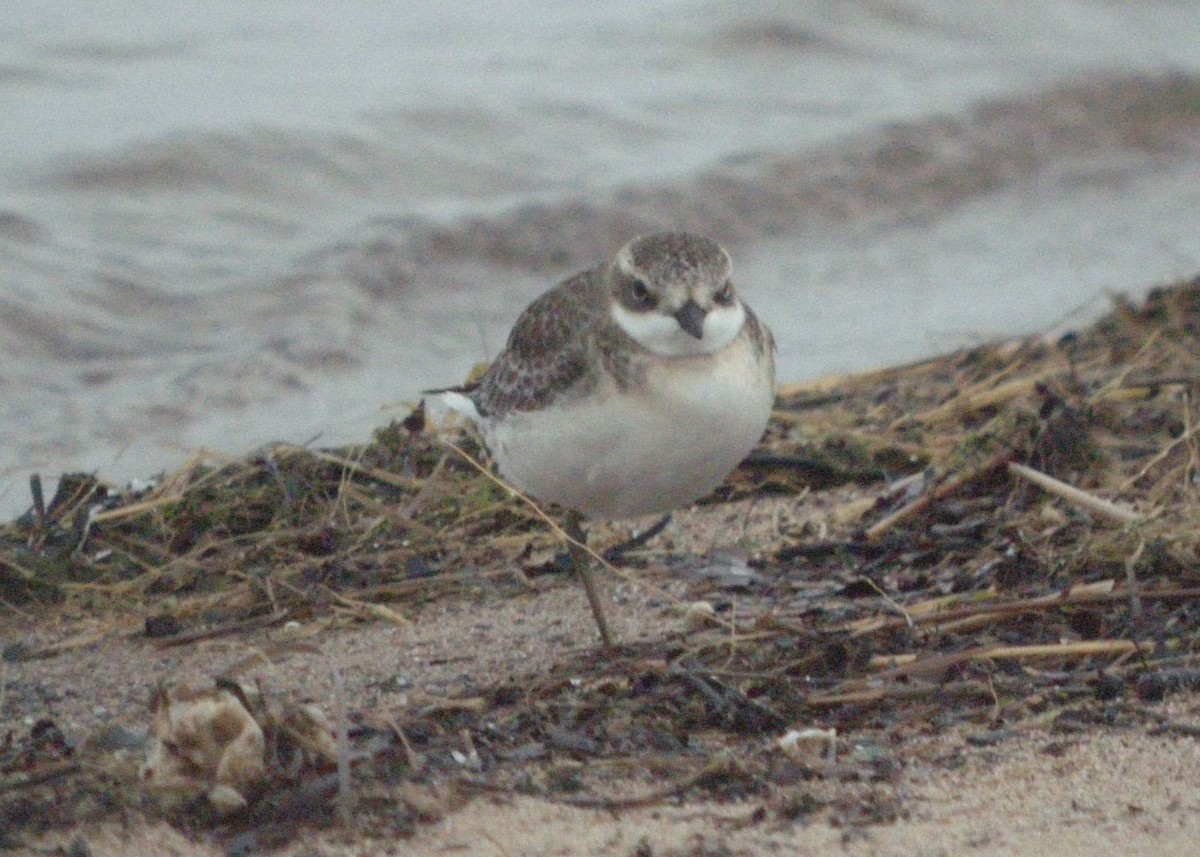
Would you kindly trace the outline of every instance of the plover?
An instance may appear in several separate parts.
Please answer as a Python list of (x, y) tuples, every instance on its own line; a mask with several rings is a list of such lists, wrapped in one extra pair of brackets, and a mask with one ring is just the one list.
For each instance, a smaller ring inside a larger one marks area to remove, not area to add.
[[(621, 248), (613, 261), (571, 277), (538, 297), (517, 319), (505, 348), (482, 377), (467, 386), (439, 391), (446, 405), (467, 415), (477, 426), (502, 478), (525, 494), (567, 508), (571, 536), (581, 538), (580, 518), (619, 519), (666, 512), (691, 503), (713, 490), (751, 450), (764, 433), (775, 395), (774, 340), (769, 330), (739, 297), (731, 280), (732, 261), (720, 244), (698, 235), (671, 232), (636, 238)], [(572, 559), (584, 583), (605, 645), (613, 643), (605, 616), (589, 574), (586, 553), (573, 547)]]

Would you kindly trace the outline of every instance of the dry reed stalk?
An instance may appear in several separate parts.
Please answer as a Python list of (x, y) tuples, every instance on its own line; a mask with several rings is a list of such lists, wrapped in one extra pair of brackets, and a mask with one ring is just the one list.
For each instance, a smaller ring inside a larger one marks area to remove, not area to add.
[(1016, 462), (1008, 462), (1007, 467), (1010, 473), (1034, 483), (1044, 490), (1092, 514), (1123, 524), (1137, 524), (1144, 520), (1142, 516), (1107, 500), (1095, 496), (1035, 469)]

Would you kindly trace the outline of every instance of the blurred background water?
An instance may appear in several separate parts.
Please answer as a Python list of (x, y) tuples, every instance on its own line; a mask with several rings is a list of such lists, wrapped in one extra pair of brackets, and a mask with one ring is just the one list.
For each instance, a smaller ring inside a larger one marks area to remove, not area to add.
[(1020, 0), (996, 5), (933, 0), (592, 2), (588, 4), (279, 0), (127, 0), (121, 4), (7, 0), (0, 33), (0, 513), (27, 508), (27, 474), (92, 469), (115, 481), (147, 475), (202, 447), (238, 454), (271, 441), (336, 443), (364, 439), (424, 386), (453, 383), (497, 351), (521, 307), (550, 284), (605, 257), (636, 232), (683, 227), (710, 233), (731, 248), (741, 291), (776, 331), (783, 381), (911, 359), (978, 341), (1083, 324), (1116, 292), (1134, 294), (1200, 269), (1200, 6), (1189, 0)]

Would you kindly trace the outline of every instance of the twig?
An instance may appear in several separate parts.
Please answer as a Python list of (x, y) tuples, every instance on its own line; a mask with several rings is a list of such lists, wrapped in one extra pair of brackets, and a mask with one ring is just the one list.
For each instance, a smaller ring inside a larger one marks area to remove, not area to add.
[(1144, 552), (1146, 545), (1143, 539), (1133, 554), (1127, 558), (1125, 563), (1126, 575), (1126, 582), (1129, 594), (1131, 617), (1134, 627), (1138, 626), (1142, 616), (1142, 604), (1139, 593), (1139, 585), (1136, 570), (1137, 564)]
[(1136, 513), (1063, 482), (1042, 472), (1016, 462), (1009, 462), (1007, 466), (1010, 473), (1024, 478), (1040, 487), (1044, 490), (1098, 516), (1124, 524), (1140, 523), (1143, 519)]
[(185, 495), (184, 491), (163, 495), (107, 510), (98, 511), (90, 515), (88, 522), (89, 526), (137, 516), (149, 511), (181, 501)]
[(72, 759), (49, 763), (31, 770), (14, 772), (0, 778), (0, 792), (25, 788), (72, 774), (81, 770), (81, 765)]
[(1021, 660), (1052, 657), (1091, 657), (1099, 655), (1117, 655), (1154, 648), (1154, 641), (1137, 642), (1130, 640), (1093, 640), (1058, 644), (1041, 644), (1010, 646), (999, 645), (978, 647), (959, 652), (931, 656), (900, 664), (872, 679), (872, 681), (914, 676), (943, 671), (960, 663), (984, 660)]
[(0, 564), (9, 569), (22, 580), (23, 583), (31, 583), (37, 580), (37, 575), (17, 563), (10, 558), (5, 556), (0, 556)]
[(786, 399), (805, 394), (821, 394), (830, 392), (847, 385), (869, 386), (887, 382), (900, 378), (909, 378), (927, 375), (941, 370), (947, 362), (945, 356), (935, 356), (896, 366), (881, 367), (860, 372), (831, 375), (809, 381), (780, 386), (778, 390), (778, 398)]
[(907, 610), (893, 598), (874, 581), (870, 577), (864, 576), (863, 578), (871, 588), (875, 590), (885, 603), (901, 616), (902, 616), (909, 627), (914, 627), (915, 623), (913, 618)]
[[(1200, 456), (1194, 443), (1189, 440), (1188, 447), (1190, 466), (1184, 470), (1184, 491), (1195, 485), (1195, 480), (1200, 469)], [(1193, 399), (1193, 394), (1190, 388), (1183, 395), (1182, 409), (1186, 435), (1193, 435), (1196, 429), (1192, 422), (1191, 406)]]
[(299, 450), (319, 460), (338, 465), (345, 471), (355, 475), (364, 475), (375, 481), (379, 482), (398, 488), (412, 490), (419, 490), (424, 480), (403, 477), (381, 469), (362, 464), (328, 452), (307, 450)]
[(1152, 332), (1134, 355), (1130, 358), (1123, 361), (1121, 370), (1106, 383), (1088, 397), (1088, 404), (1094, 403), (1107, 396), (1111, 391), (1124, 385), (1125, 381), (1137, 365), (1141, 359), (1158, 339), (1162, 333), (1161, 329)]
[(865, 538), (869, 541), (876, 541), (898, 524), (923, 512), (935, 502), (951, 495), (977, 480), (985, 477), (1008, 461), (1008, 452), (998, 455), (972, 470), (947, 480), (879, 521), (865, 531)]
[(46, 511), (42, 481), (39, 473), (34, 473), (29, 477), (30, 489), (33, 503), (34, 523), (34, 532), (32, 543), (38, 542), (46, 528)]
[(1037, 385), (1056, 375), (1061, 370), (1056, 366), (1027, 377), (1022, 377), (994, 386), (995, 381), (1003, 377), (1021, 364), (1015, 363), (991, 377), (964, 391), (950, 400), (930, 410), (911, 418), (924, 425), (931, 426), (976, 412), (986, 407), (993, 407), (1027, 394), (1035, 389)]
[(353, 599), (338, 593), (327, 586), (321, 587), (338, 605), (359, 615), (363, 615), (381, 619), (401, 628), (411, 626), (411, 621), (398, 612), (383, 604)]
[(265, 616), (223, 624), (213, 628), (200, 630), (160, 641), (156, 644), (158, 648), (170, 648), (203, 640), (271, 626), (282, 622), (289, 615), (287, 610), (282, 610)]
[(1135, 378), (1124, 378), (1121, 382), (1121, 387), (1127, 389), (1135, 389), (1158, 388), (1166, 386), (1200, 386), (1200, 373), (1191, 375), (1177, 375), (1151, 376)]
[(353, 819), (353, 798), (350, 769), (350, 755), (348, 739), (348, 722), (345, 685), (340, 671), (335, 664), (332, 668), (337, 755), (337, 771), (338, 783), (337, 810), (340, 821), (344, 826), (349, 827)]
[(787, 719), (770, 707), (748, 697), (740, 689), (725, 682), (699, 664), (681, 660), (670, 668), (668, 674), (680, 678), (707, 700), (716, 713), (732, 722), (746, 722), (747, 717), (757, 724), (768, 724), (770, 728), (781, 728), (787, 725)]
[(907, 682), (861, 688), (857, 687), (841, 691), (833, 690), (805, 697), (804, 704), (816, 708), (850, 705), (867, 705), (889, 700), (899, 701), (920, 698), (934, 694), (942, 701), (971, 698), (991, 701), (991, 692), (979, 681), (959, 681), (948, 684), (920, 683)]
[(1138, 473), (1126, 480), (1116, 492), (1122, 494), (1131, 488), (1139, 481), (1156, 465), (1163, 460), (1179, 445), (1190, 441), (1200, 429), (1200, 424), (1188, 429), (1175, 438), (1154, 456), (1140, 469)]
[[(931, 612), (924, 611), (921, 604), (911, 606), (907, 610), (919, 626), (935, 625), (939, 627), (948, 622), (971, 617), (995, 614), (1008, 615), (1090, 604), (1116, 603), (1128, 600), (1128, 592), (1070, 591), (999, 604), (983, 604)], [(905, 620), (887, 617), (856, 621), (830, 630), (846, 630), (854, 638), (904, 626)], [(1141, 600), (1194, 600), (1200, 598), (1200, 588), (1164, 589), (1144, 591), (1140, 593)]]
[[(1068, 643), (1015, 646), (985, 646), (954, 653), (921, 658), (902, 663), (883, 673), (867, 678), (856, 678), (843, 682), (839, 687), (805, 698), (805, 705), (825, 707), (834, 705), (875, 703), (885, 699), (901, 699), (936, 692), (945, 693), (948, 689), (936, 683), (919, 684), (911, 681), (918, 677), (943, 673), (960, 664), (974, 661), (1023, 660), (1039, 658), (1083, 658), (1104, 655), (1122, 655), (1153, 650), (1156, 644), (1152, 641), (1138, 642), (1130, 640), (1097, 640)], [(987, 698), (994, 699), (994, 688), (984, 688), (976, 683), (966, 683), (982, 691)], [(956, 686), (961, 690), (965, 683)], [(904, 682), (892, 682), (902, 678)]]
[(612, 810), (635, 808), (654, 804), (687, 791), (703, 780), (717, 774), (726, 773), (735, 769), (735, 763), (731, 754), (726, 752), (720, 754), (703, 768), (674, 782), (642, 794), (623, 797), (590, 797), (564, 798), (561, 802), (576, 807)]
[(574, 546), (583, 551), (614, 573), (632, 579), (622, 573), (599, 554), (588, 547), (586, 543), (575, 538), (546, 512), (531, 498), (493, 474), (488, 468), (452, 441), (443, 437), (438, 440), (455, 451), (486, 477), (525, 504), (566, 543)]
[(410, 769), (414, 774), (420, 772), (424, 765), (424, 759), (413, 747), (407, 737), (406, 733), (396, 720), (389, 714), (384, 714), (384, 720), (393, 731), (404, 749)]

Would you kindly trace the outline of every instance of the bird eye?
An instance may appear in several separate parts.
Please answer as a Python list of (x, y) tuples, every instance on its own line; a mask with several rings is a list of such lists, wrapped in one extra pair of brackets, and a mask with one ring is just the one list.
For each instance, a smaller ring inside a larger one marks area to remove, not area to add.
[(726, 306), (732, 304), (734, 297), (733, 287), (731, 281), (726, 281), (722, 287), (714, 294), (714, 301), (718, 304)]
[(632, 307), (638, 309), (648, 309), (654, 306), (655, 300), (647, 285), (640, 279), (633, 278), (629, 282), (627, 288), (627, 293)]

